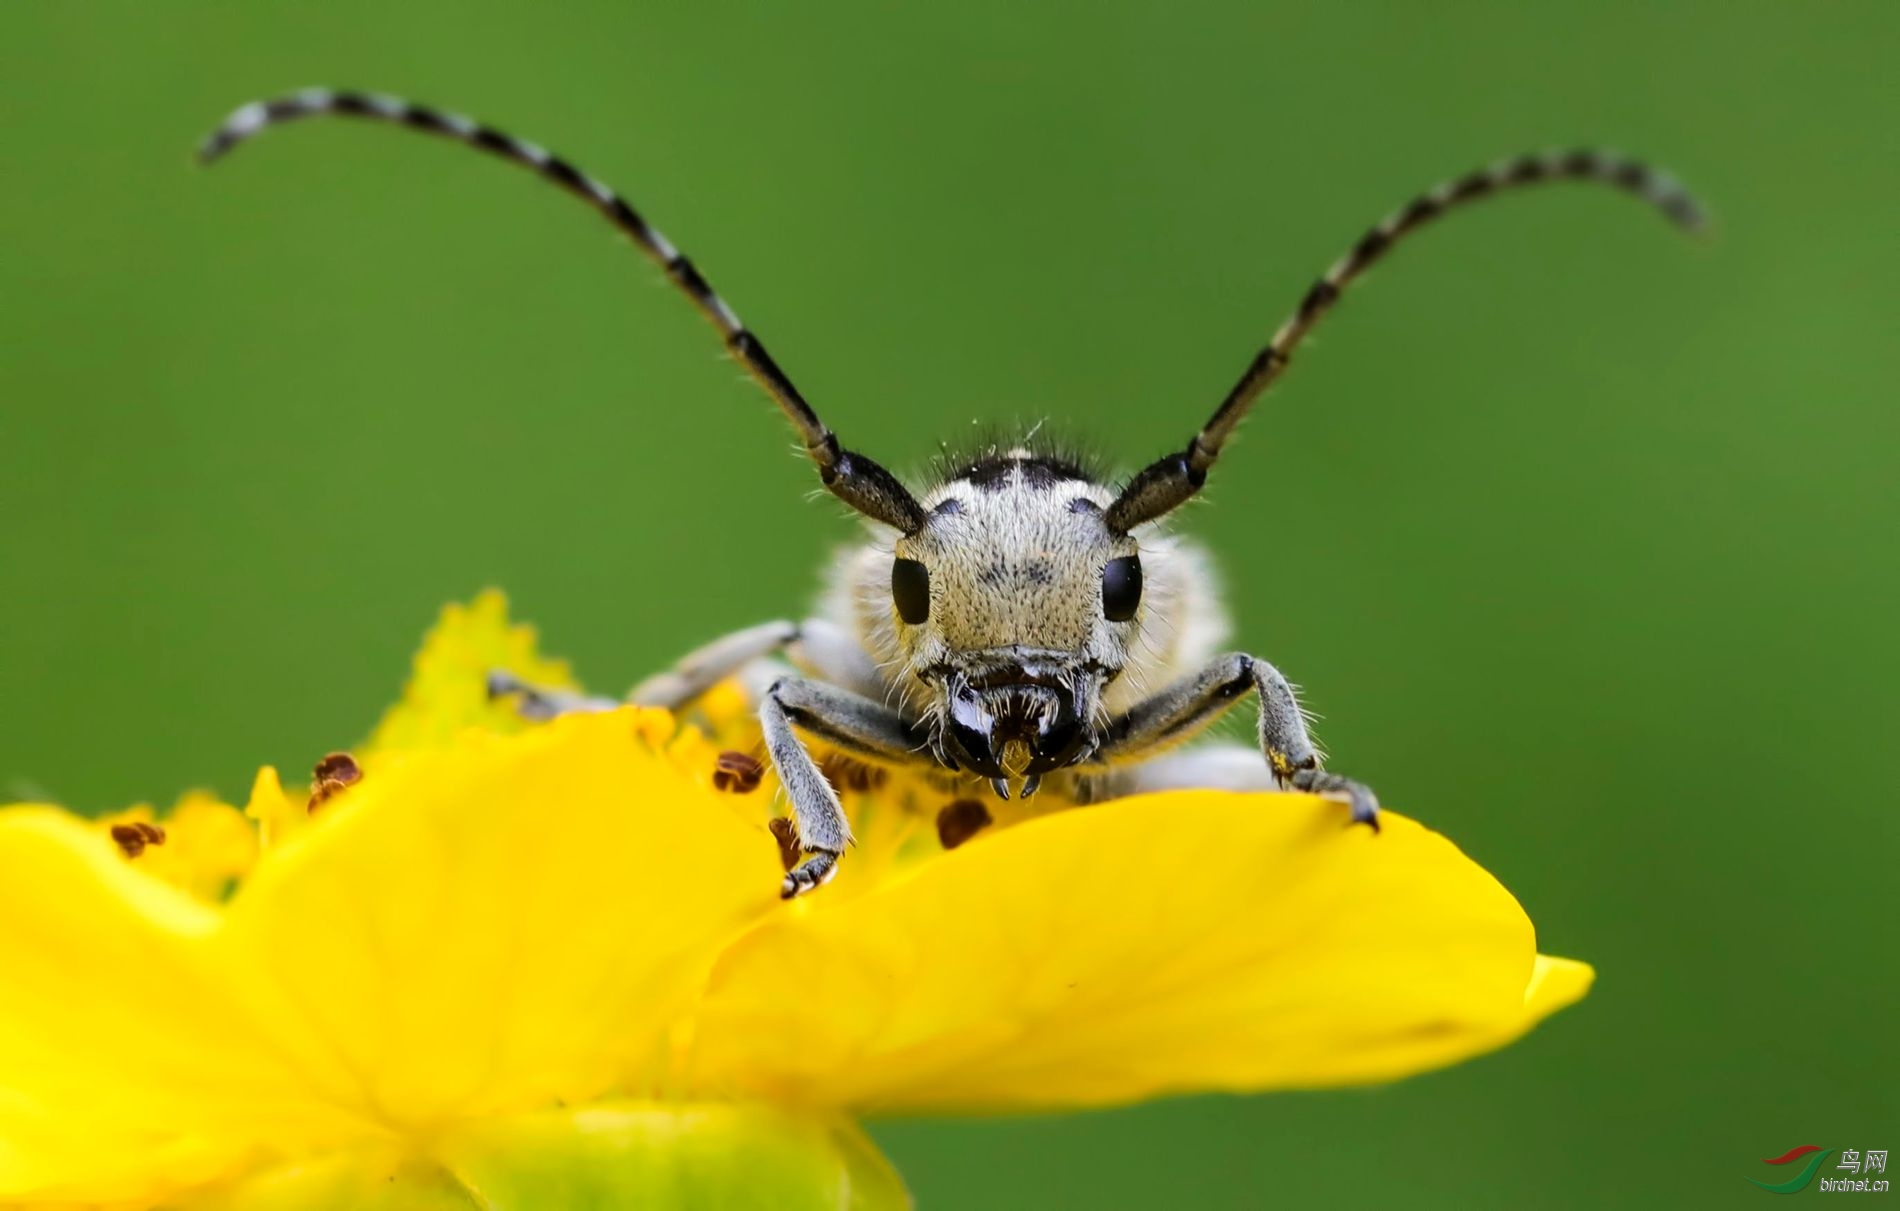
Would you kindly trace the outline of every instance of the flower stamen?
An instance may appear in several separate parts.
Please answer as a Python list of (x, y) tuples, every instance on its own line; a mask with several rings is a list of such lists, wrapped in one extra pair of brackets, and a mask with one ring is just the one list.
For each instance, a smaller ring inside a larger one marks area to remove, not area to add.
[(747, 753), (735, 750), (728, 750), (720, 753), (716, 761), (712, 784), (718, 790), (739, 794), (747, 794), (757, 789), (764, 775), (764, 765), (758, 758)]
[(768, 824), (769, 830), (777, 842), (783, 867), (788, 872), (796, 866), (804, 854), (793, 821), (786, 817), (773, 817)]
[(321, 759), (313, 769), (313, 784), (306, 811), (314, 813), (319, 807), (337, 794), (362, 780), (363, 772), (356, 760), (346, 752), (332, 752)]
[(161, 826), (143, 820), (111, 826), (110, 836), (127, 858), (137, 858), (148, 845), (162, 845), (166, 839), (166, 833)]
[(956, 849), (994, 821), (983, 802), (975, 799), (959, 799), (940, 810), (937, 817), (938, 837), (945, 851)]

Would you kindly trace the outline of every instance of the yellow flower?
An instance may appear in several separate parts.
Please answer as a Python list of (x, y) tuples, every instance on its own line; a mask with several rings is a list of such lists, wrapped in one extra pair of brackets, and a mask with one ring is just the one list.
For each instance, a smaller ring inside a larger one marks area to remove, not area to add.
[(417, 683), (364, 751), (365, 777), (308, 812), (268, 774), (252, 794), (252, 818), (276, 822), (271, 840), (225, 903), (180, 888), (198, 876), (125, 853), (102, 829), (45, 806), (0, 810), (0, 1204), (244, 1207), (852, 1206), (867, 1211), (906, 1205), (901, 1183), (850, 1120), (860, 1113), (929, 1109), (973, 1112), (1101, 1105), (1196, 1089), (1256, 1090), (1389, 1080), (1500, 1046), (1587, 991), (1588, 967), (1536, 955), (1531, 923), (1503, 887), (1440, 836), (1392, 813), (1381, 836), (1341, 828), (1335, 807), (1305, 797), (1178, 792), (1005, 820), (945, 853), (935, 823), (944, 795), (922, 780), (843, 775), (861, 844), (835, 883), (808, 899), (780, 902), (771, 781), (745, 794), (714, 788), (721, 752), (754, 742), (736, 691), (717, 693), (686, 722), (632, 708), (498, 733), (478, 688), (487, 661), (530, 673), (533, 644), (513, 648), (498, 597), (448, 614), (419, 657)]
[(498, 670), (513, 673), (526, 683), (552, 689), (578, 689), (567, 662), (543, 657), (538, 650), (538, 636), (530, 625), (509, 623), (505, 595), (492, 589), (479, 594), (469, 605), (447, 605), (413, 662), (412, 673), (399, 702), (386, 711), (365, 746), (370, 753), (388, 753), (440, 746), (453, 742), (471, 725), (502, 733), (521, 731), (526, 725), (507, 702), (491, 700), (487, 692), (487, 673)]

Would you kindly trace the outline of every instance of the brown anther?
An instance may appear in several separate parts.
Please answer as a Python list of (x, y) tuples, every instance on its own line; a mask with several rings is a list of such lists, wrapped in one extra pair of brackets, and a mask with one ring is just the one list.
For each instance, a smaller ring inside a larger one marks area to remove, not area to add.
[(306, 810), (312, 812), (335, 795), (362, 780), (364, 772), (352, 756), (342, 752), (333, 752), (321, 759), (314, 768), (312, 789)]
[(716, 789), (739, 794), (750, 793), (759, 786), (764, 772), (764, 765), (759, 759), (747, 753), (735, 750), (728, 750), (720, 753), (715, 763), (713, 782)]
[(343, 752), (332, 752), (321, 759), (313, 768), (313, 778), (319, 782), (341, 782), (345, 787), (362, 779), (362, 771), (355, 759), (350, 754)]
[(822, 773), (835, 790), (863, 793), (882, 787), (889, 773), (884, 769), (838, 753), (829, 753), (818, 762)]
[(784, 869), (789, 872), (800, 860), (803, 853), (794, 824), (788, 817), (774, 817), (769, 821), (768, 828), (778, 845), (781, 859)]
[(992, 822), (992, 818), (984, 804), (977, 799), (961, 799), (951, 803), (940, 811), (937, 818), (937, 829), (941, 845), (946, 850), (954, 849), (963, 844)]
[(162, 827), (142, 821), (111, 826), (110, 836), (127, 858), (137, 858), (148, 845), (164, 844), (166, 836)]

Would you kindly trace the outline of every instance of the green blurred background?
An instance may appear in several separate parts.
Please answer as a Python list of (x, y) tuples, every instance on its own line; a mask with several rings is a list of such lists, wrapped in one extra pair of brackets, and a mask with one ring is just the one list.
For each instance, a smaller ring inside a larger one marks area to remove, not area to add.
[(463, 109), (558, 148), (626, 191), (703, 266), (852, 444), (909, 467), (980, 419), (1047, 419), (1135, 463), (1183, 441), (1320, 267), (1411, 191), (1501, 153), (1599, 140), (1666, 162), (1709, 201), (1719, 230), (1698, 244), (1608, 191), (1562, 187), (1485, 206), (1429, 233), (1357, 291), (1250, 427), (1188, 524), (1223, 557), (1241, 639), (1306, 685), (1336, 763), (1457, 840), (1525, 901), (1546, 949), (1600, 965), (1596, 995), (1506, 1052), (1383, 1090), (1177, 1101), (1073, 1118), (884, 1124), (877, 1131), (927, 1208), (1726, 1205), (1759, 1194), (1741, 1178), (1796, 1143), (1875, 1149), (1900, 1144), (1895, 778), (1900, 412), (1895, 406), (1896, 20), (1893, 4), (824, 5), (8, 4), (0, 8), (6, 159), (0, 508), (0, 788), (98, 809), (201, 784), (240, 794), (259, 761), (297, 767), (365, 731), (439, 604), (497, 583), (597, 687), (619, 687), (716, 632), (803, 608), (827, 552), (853, 532), (788, 448), (788, 432), (659, 277), (567, 198), (464, 150), (337, 122), (283, 130), (209, 175), (188, 163), (196, 138), (239, 101), (314, 83), (380, 88)]

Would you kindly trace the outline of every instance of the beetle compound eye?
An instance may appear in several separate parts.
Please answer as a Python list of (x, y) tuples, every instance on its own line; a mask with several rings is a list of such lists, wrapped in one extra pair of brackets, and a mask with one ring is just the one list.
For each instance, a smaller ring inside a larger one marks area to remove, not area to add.
[(899, 615), (906, 624), (919, 625), (928, 620), (930, 603), (930, 587), (928, 570), (922, 562), (898, 557), (893, 566), (891, 582), (893, 599)]
[(1140, 602), (1142, 590), (1142, 571), (1138, 555), (1111, 559), (1105, 566), (1102, 576), (1102, 596), (1104, 615), (1109, 621), (1126, 621), (1132, 619)]

